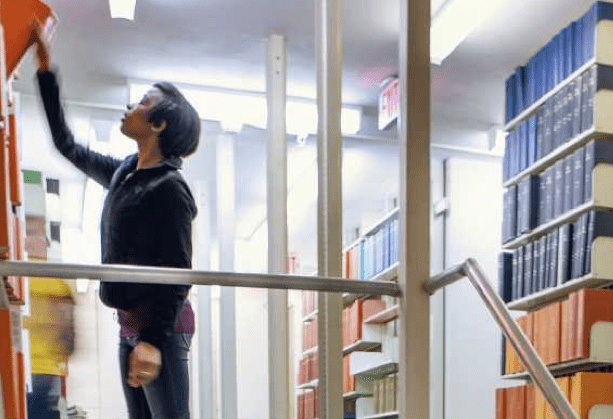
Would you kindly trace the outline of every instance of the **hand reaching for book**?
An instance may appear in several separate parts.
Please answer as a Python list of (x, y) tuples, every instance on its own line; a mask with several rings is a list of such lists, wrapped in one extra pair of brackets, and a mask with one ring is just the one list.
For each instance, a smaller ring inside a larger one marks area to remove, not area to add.
[(49, 68), (50, 56), (49, 51), (49, 47), (43, 35), (43, 30), (39, 22), (35, 21), (32, 29), (31, 38), (36, 47), (37, 58), (38, 62), (39, 72), (46, 72)]

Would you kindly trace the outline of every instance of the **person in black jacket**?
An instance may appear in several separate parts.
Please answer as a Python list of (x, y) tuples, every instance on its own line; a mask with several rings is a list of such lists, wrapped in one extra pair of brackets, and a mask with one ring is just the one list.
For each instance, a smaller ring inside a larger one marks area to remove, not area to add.
[[(32, 34), (36, 45), (39, 68), (37, 75), (40, 92), (54, 144), (61, 154), (78, 168), (108, 189), (101, 218), (102, 263), (191, 268), (192, 249), (191, 236), (192, 221), (196, 215), (196, 206), (189, 188), (179, 171), (183, 158), (195, 152), (199, 142), (200, 120), (196, 111), (172, 84), (165, 82), (155, 84), (138, 104), (128, 105), (121, 126), (122, 133), (136, 141), (139, 152), (122, 160), (94, 152), (76, 143), (65, 122), (56, 75), (49, 67), (49, 51), (37, 25)], [(137, 333), (136, 339), (120, 341), (120, 358), (124, 387), (130, 418), (180, 419), (189, 418), (187, 357), (191, 336), (177, 332), (177, 321), (184, 307), (190, 286), (116, 282), (101, 282), (100, 297), (105, 305), (118, 309), (121, 317), (129, 318), (129, 328)]]

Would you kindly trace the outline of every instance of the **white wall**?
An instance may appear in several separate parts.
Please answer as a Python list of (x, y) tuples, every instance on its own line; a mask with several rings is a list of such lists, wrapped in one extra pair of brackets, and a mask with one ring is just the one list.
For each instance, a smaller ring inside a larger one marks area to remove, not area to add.
[[(495, 417), (495, 388), (500, 385), (501, 332), (472, 285), (466, 279), (445, 288), (444, 376), (445, 384), (444, 419), (462, 418), (487, 419)], [(497, 290), (497, 257), (500, 247), (502, 204), (502, 179), (500, 162), (485, 162), (480, 160), (452, 158), (448, 160), (446, 180), (450, 207), (447, 219), (445, 265), (449, 267), (470, 257), (475, 258), (482, 267), (486, 275)]]

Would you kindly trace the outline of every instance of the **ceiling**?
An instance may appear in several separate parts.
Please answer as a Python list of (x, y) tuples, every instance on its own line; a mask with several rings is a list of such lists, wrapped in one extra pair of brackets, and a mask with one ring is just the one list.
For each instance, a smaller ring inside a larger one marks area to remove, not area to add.
[[(314, 0), (137, 0), (135, 22), (110, 18), (108, 0), (47, 0), (59, 17), (60, 23), (52, 49), (52, 58), (62, 72), (64, 97), (90, 102), (121, 104), (127, 101), (125, 87), (127, 79), (167, 80), (255, 91), (265, 91), (265, 47), (268, 34), (275, 33), (286, 35), (288, 42), (288, 94), (295, 96), (315, 97)], [(504, 0), (503, 4), (495, 14), (478, 28), (439, 66), (432, 66), (433, 112), (436, 123), (472, 122), (478, 130), (502, 123), (504, 79), (517, 64), (524, 62), (566, 23), (582, 14), (593, 0)], [(380, 80), (397, 70), (399, 15), (399, 0), (343, 0), (343, 40), (344, 54), (343, 99), (345, 103), (376, 106)], [(33, 59), (27, 59), (16, 87), (18, 91), (33, 93)], [(432, 7), (435, 12), (445, 0), (433, 0)]]

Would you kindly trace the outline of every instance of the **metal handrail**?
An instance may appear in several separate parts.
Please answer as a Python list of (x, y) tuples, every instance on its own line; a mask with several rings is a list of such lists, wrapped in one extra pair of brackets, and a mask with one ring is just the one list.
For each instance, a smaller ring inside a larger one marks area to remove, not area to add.
[(362, 281), (327, 277), (320, 277), (284, 274), (268, 274), (202, 271), (173, 268), (166, 268), (126, 265), (92, 265), (21, 261), (0, 261), (0, 276), (26, 276), (74, 279), (84, 278), (115, 282), (151, 283), (177, 285), (216, 285), (232, 287), (309, 290), (327, 292), (345, 292), (359, 294), (398, 296), (402, 293), (397, 283), (387, 282)]
[(424, 287), (431, 296), (439, 289), (451, 284), (464, 277), (468, 278), (509, 340), (527, 369), (532, 379), (536, 384), (554, 411), (557, 418), (562, 419), (580, 419), (563, 393), (556, 383), (552, 375), (536, 352), (532, 345), (511, 316), (509, 311), (488, 280), (477, 262), (471, 258), (431, 278)]

